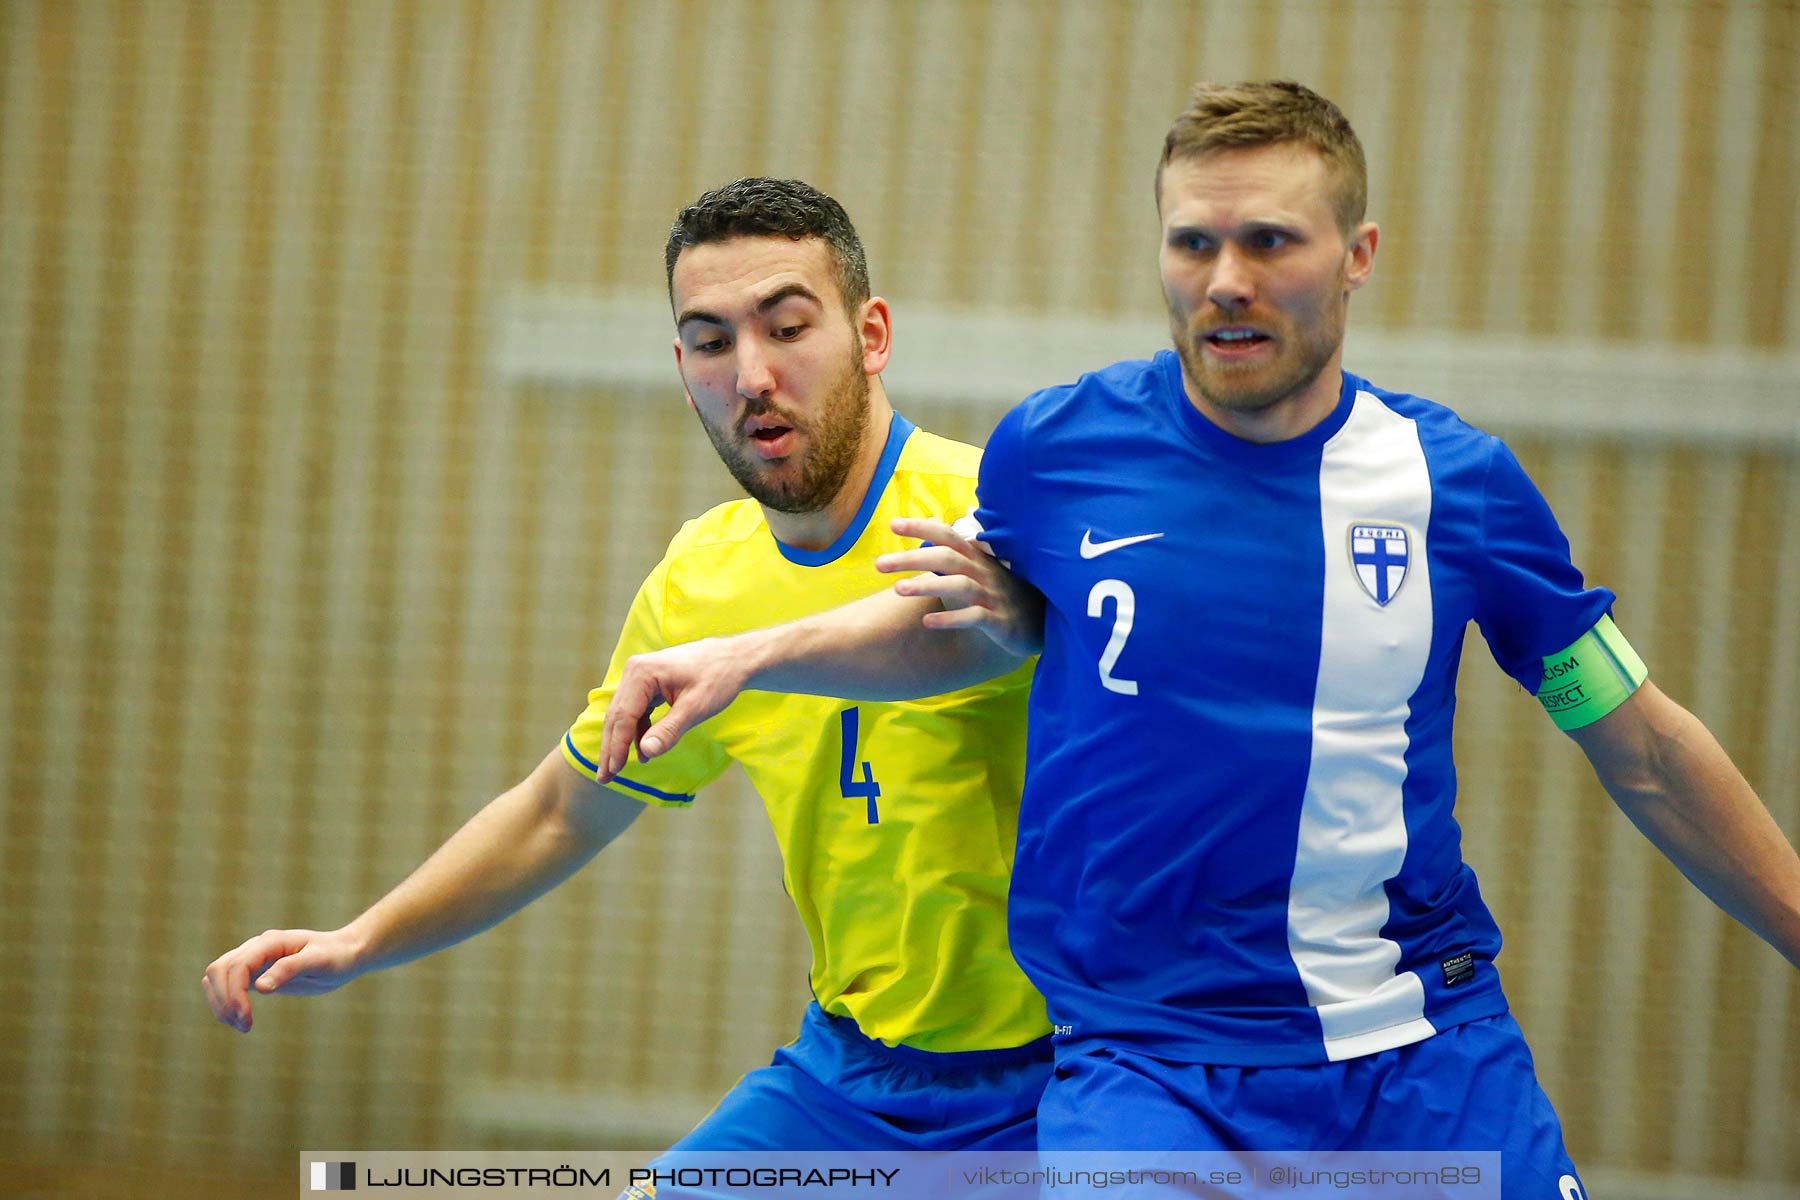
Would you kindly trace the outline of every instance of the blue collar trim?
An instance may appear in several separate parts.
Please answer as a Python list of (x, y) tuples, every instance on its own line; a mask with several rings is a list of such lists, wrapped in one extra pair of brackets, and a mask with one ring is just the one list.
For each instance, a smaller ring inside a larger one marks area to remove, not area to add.
[(1166, 383), (1165, 396), (1178, 424), (1186, 433), (1189, 440), (1205, 450), (1224, 458), (1250, 465), (1285, 462), (1317, 456), (1322, 446), (1344, 426), (1353, 408), (1359, 379), (1341, 371), (1339, 400), (1334, 409), (1312, 428), (1291, 439), (1268, 443), (1256, 443), (1239, 438), (1216, 425), (1199, 411), (1187, 397), (1178, 356), (1169, 349), (1158, 353), (1155, 361), (1161, 367)]
[(811, 551), (789, 546), (776, 537), (775, 542), (782, 555), (789, 561), (798, 565), (811, 567), (824, 566), (838, 559), (852, 547), (861, 536), (891, 478), (904, 445), (916, 428), (913, 424), (896, 411), (892, 416), (885, 445), (861, 504), (846, 529), (825, 550)]

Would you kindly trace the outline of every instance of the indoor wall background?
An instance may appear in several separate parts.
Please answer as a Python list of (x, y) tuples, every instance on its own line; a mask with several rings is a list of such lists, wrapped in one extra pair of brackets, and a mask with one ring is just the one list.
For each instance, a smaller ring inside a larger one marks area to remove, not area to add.
[[(312, 1001), (261, 1000), (250, 1038), (211, 1023), (197, 981), (210, 958), (264, 927), (343, 923), (553, 746), (599, 676), (629, 597), (681, 520), (732, 493), (668, 371), (666, 386), (544, 382), (495, 369), (495, 329), (509, 297), (658, 293), (668, 222), (699, 191), (742, 174), (799, 175), (840, 196), (859, 225), (906, 357), (908, 313), (965, 308), (1029, 319), (1159, 321), (1151, 179), (1162, 135), (1193, 79), (1293, 75), (1340, 101), (1365, 139), (1381, 242), (1375, 281), (1353, 305), (1353, 327), (1396, 339), (1505, 339), (1530, 353), (1588, 346), (1718, 355), (1790, 371), (1800, 359), (1800, 4), (1119, 1), (601, 0), (3, 0), (0, 10), (0, 1156), (28, 1164), (114, 1163), (96, 1189), (153, 1192), (160, 1172), (262, 1172), (284, 1193), (297, 1149), (662, 1144), (790, 1035), (806, 997), (807, 954), (756, 798), (734, 781), (683, 813), (656, 812), (553, 897), (467, 946)], [(1632, 1171), (1800, 1183), (1800, 993), (1793, 968), (1704, 903), (1612, 810), (1576, 754), (1471, 641), (1459, 738), (1468, 847), (1509, 938), (1501, 968), (1579, 1162)], [(1513, 440), (1659, 680), (1716, 730), (1794, 838), (1800, 826), (1800, 374), (1789, 429), (1752, 440), (1712, 435), (1731, 394), (1695, 393), (1688, 431), (1658, 437), (1519, 431)], [(980, 442), (997, 406), (894, 396), (922, 425)]]

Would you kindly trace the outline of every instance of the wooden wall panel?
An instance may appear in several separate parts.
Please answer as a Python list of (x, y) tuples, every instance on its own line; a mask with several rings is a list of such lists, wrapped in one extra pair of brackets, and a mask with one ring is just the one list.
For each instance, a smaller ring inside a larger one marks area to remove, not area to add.
[[(346, 921), (550, 748), (598, 675), (632, 591), (680, 520), (731, 492), (677, 391), (502, 382), (487, 358), (499, 303), (529, 289), (658, 291), (669, 220), (701, 190), (746, 172), (805, 175), (846, 201), (903, 330), (909, 306), (1156, 318), (1152, 173), (1162, 134), (1194, 78), (1294, 74), (1337, 97), (1365, 137), (1382, 254), (1355, 321), (1393, 336), (1451, 334), (1799, 353), (1800, 4), (1558, 0), (1472, 5), (1284, 0), (1244, 10), (1221, 0), (919, 0), (915, 3), (598, 0), (9, 0), (0, 14), (0, 848), (0, 1124), (9, 1153), (82, 1146), (143, 1161), (276, 1160), (308, 1144), (475, 1145), (483, 1096), (539, 1079), (695, 1114), (792, 1031), (807, 961), (755, 798), (734, 778), (689, 814), (654, 814), (559, 895), (472, 945), (315, 1002), (264, 1003), (251, 1039), (208, 1025), (195, 980), (208, 958), (264, 926)], [(1584, 1162), (1799, 1181), (1800, 1006), (1789, 969), (1700, 901), (1610, 808), (1567, 747), (1472, 648), (1459, 737), (1470, 851), (1507, 929), (1510, 988)], [(1596, 576), (1621, 592), (1621, 619), (1665, 682), (1712, 724), (1796, 834), (1800, 473), (1791, 450), (1534, 437), (1519, 442)], [(994, 413), (933, 401), (905, 406), (930, 427), (980, 441)]]

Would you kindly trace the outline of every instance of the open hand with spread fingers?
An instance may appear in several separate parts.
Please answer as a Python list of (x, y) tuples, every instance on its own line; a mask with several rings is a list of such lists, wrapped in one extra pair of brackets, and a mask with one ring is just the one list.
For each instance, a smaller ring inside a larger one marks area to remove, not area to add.
[(888, 553), (877, 559), (877, 569), (885, 573), (926, 572), (896, 581), (893, 590), (898, 595), (938, 598), (944, 610), (925, 614), (923, 625), (938, 630), (978, 629), (1012, 656), (1022, 659), (1042, 651), (1044, 608), (1043, 596), (1007, 569), (985, 545), (958, 532), (951, 524), (928, 518), (898, 518), (890, 526), (894, 533), (928, 543), (916, 549)]

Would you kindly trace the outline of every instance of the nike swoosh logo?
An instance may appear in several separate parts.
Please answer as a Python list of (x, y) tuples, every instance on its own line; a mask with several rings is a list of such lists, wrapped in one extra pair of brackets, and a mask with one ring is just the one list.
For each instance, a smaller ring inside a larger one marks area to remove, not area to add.
[(1122, 548), (1164, 536), (1163, 532), (1158, 532), (1127, 537), (1096, 543), (1091, 540), (1091, 530), (1084, 531), (1079, 551), (1082, 559), (1091, 559)]

